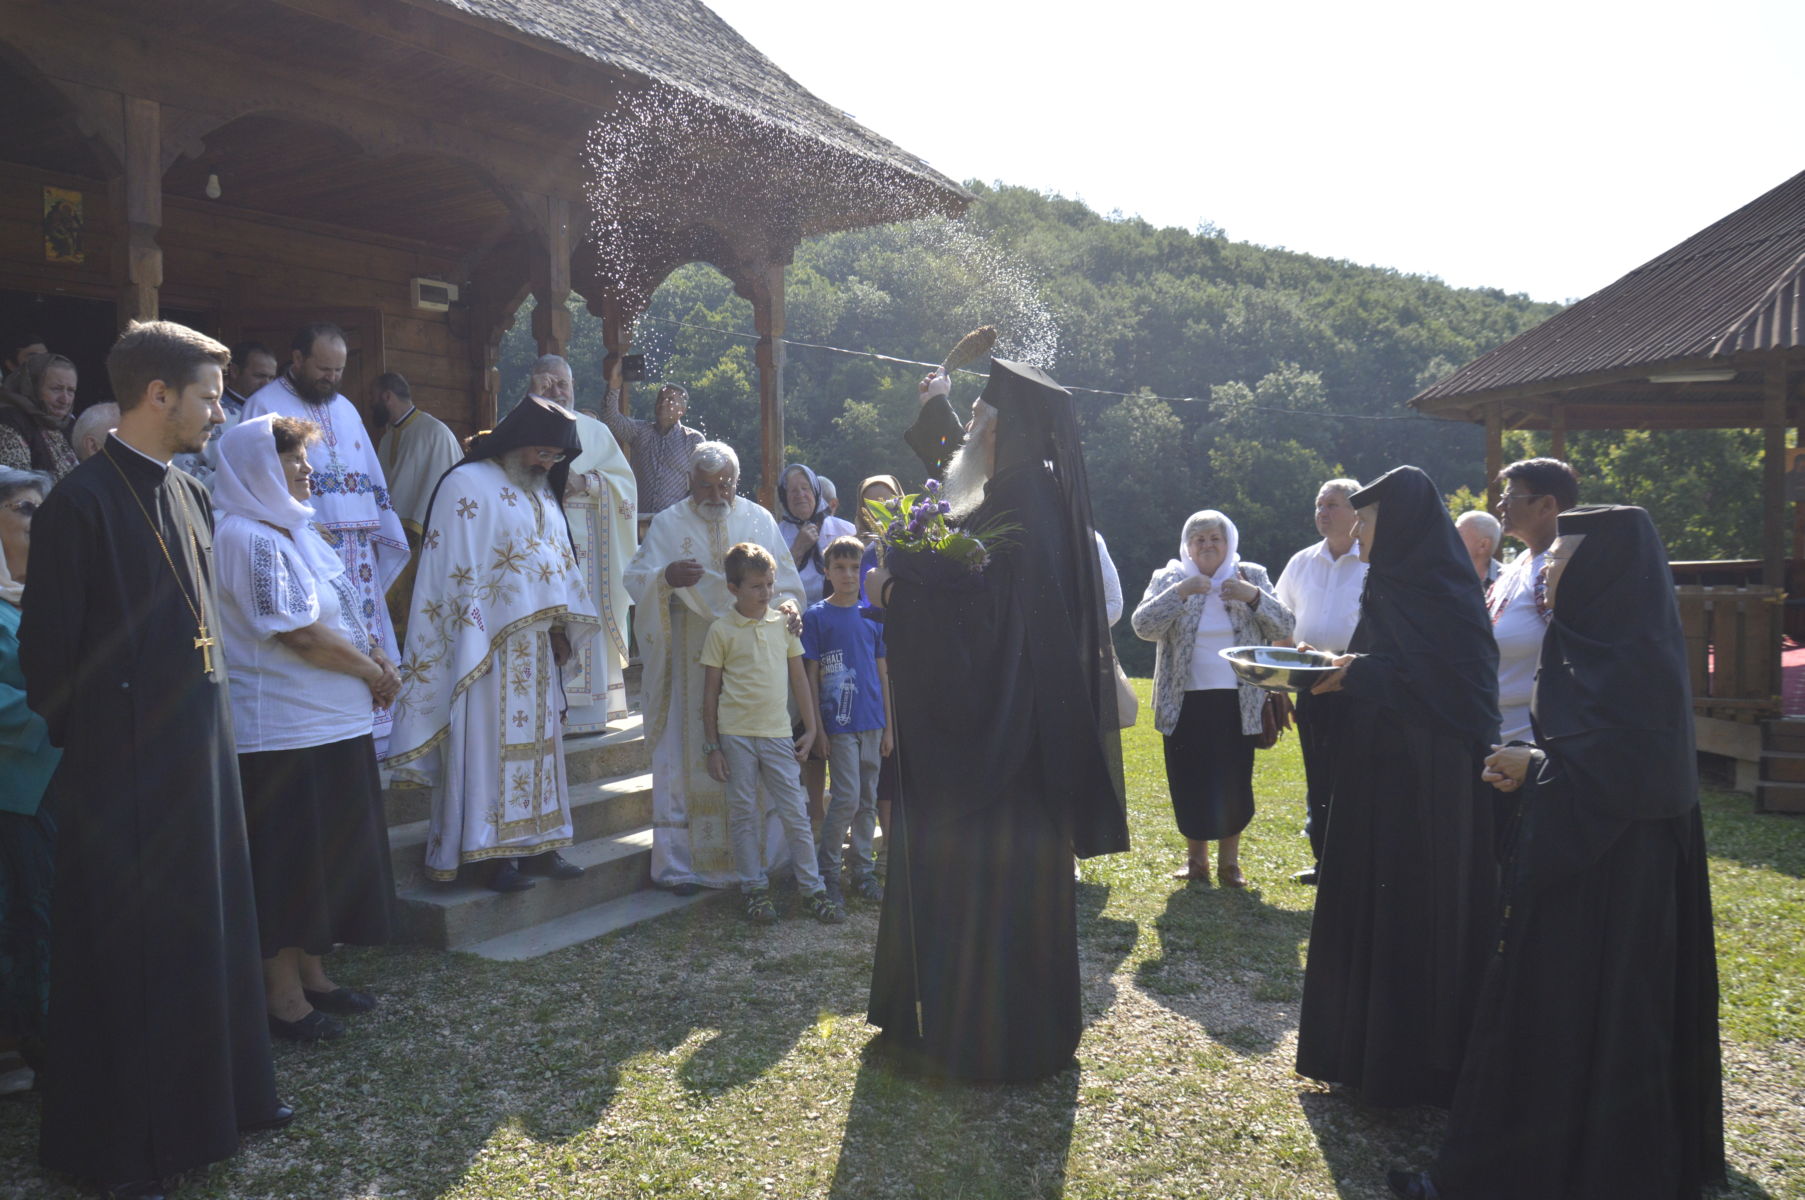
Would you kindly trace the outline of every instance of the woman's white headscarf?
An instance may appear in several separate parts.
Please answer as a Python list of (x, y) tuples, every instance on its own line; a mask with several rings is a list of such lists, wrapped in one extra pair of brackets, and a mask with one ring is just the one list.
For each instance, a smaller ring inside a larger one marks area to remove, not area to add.
[(1238, 549), (1238, 530), (1232, 521), (1218, 510), (1201, 510), (1188, 517), (1182, 529), (1178, 560), (1167, 566), (1180, 565), (1186, 576), (1197, 576), (1202, 574), (1189, 553), (1188, 543), (1201, 526), (1214, 523), (1221, 525), (1225, 532), (1227, 547), (1223, 560), (1210, 577), (1214, 586), (1210, 595), (1217, 596), (1220, 585), (1235, 577), (1239, 562)]
[(295, 500), (289, 492), (285, 472), (277, 450), (273, 426), (276, 414), (268, 414), (241, 422), (225, 433), (219, 441), (219, 464), (214, 481), (213, 506), (219, 515), (243, 517), (288, 531), (301, 557), (320, 584), (344, 573), (344, 564), (313, 526), (314, 510), (310, 505)]

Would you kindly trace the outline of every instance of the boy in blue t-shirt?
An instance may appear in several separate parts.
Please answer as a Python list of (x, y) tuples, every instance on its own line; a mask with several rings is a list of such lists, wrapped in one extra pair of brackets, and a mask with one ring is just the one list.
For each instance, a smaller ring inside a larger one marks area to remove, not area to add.
[(857, 537), (843, 536), (830, 543), (823, 553), (825, 573), (832, 590), (829, 597), (810, 606), (804, 614), (802, 642), (805, 669), (819, 703), (820, 729), (827, 739), (831, 795), (817, 841), (819, 872), (831, 899), (842, 900), (840, 881), (841, 850), (850, 830), (850, 892), (866, 900), (881, 902), (884, 888), (876, 876), (872, 846), (876, 822), (876, 795), (881, 759), (893, 751), (885, 645), (882, 625), (862, 615), (859, 600), (863, 546)]

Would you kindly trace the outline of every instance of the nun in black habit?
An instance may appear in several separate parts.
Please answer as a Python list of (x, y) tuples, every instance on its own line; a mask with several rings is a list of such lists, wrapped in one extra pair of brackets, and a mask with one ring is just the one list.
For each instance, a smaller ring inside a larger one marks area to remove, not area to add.
[(1478, 776), (1498, 733), (1497, 649), (1470, 562), (1434, 483), (1417, 467), (1396, 468), (1350, 498), (1362, 518), (1356, 532), (1369, 567), (1346, 668), (1314, 689), (1344, 691), (1353, 701), (1333, 754), (1331, 818), (1323, 849), (1300, 1014), (1297, 1071), (1304, 1075), (1357, 1088), (1375, 1106), (1447, 1105), (1458, 1073), (1495, 921), (1496, 886), (1490, 790)]
[(1505, 904), (1443, 1150), (1429, 1174), (1391, 1173), (1397, 1195), (1458, 1200), (1682, 1200), (1724, 1177), (1717, 982), (1706, 857), (1699, 811), (1688, 671), (1666, 554), (1652, 523), (1641, 508), (1597, 506), (1563, 512), (1549, 557), (1548, 598), (1553, 608), (1531, 706), (1537, 747), (1509, 746), (1488, 762), (1488, 775), (1503, 792), (1521, 792), (1520, 818), (1505, 868)]
[(866, 585), (886, 608), (901, 786), (893, 805), (889, 870), (870, 999), (870, 1020), (884, 1030), (884, 1040), (921, 1069), (976, 1080), (1031, 1080), (1069, 1066), (1083, 1028), (1072, 859), (1125, 850), (1128, 846), (1110, 644), (1075, 410), (1070, 394), (1036, 368), (997, 359), (981, 401), (995, 409), (993, 435), (975, 427), (964, 453), (994, 453), (994, 467), (968, 528), (1004, 523), (1019, 527), (991, 548), (989, 561), (977, 571), (938, 555), (891, 550)]

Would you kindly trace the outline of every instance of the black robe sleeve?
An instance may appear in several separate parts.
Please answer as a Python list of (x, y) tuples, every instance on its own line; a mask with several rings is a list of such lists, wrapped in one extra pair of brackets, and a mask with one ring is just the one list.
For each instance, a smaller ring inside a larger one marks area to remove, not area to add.
[(964, 442), (965, 428), (946, 397), (932, 397), (923, 404), (915, 421), (904, 435), (904, 439), (921, 461), (929, 477), (941, 478), (950, 460)]
[(57, 747), (67, 747), (67, 730), (75, 696), (91, 689), (82, 672), (93, 673), (104, 657), (90, 653), (82, 618), (88, 607), (86, 592), (89, 574), (79, 566), (82, 552), (97, 542), (93, 509), (85, 504), (45, 504), (34, 517), (28, 572), (29, 584), (23, 596), (20, 636), (20, 661), (26, 679), (28, 705), (46, 720), (50, 742)]

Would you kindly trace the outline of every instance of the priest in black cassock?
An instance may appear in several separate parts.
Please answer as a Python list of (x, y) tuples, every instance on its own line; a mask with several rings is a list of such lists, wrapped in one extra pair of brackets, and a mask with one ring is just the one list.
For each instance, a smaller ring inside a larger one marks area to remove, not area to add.
[(1369, 568), (1344, 668), (1314, 690), (1340, 690), (1352, 698), (1331, 759), (1332, 812), (1321, 859), (1299, 1020), (1297, 1070), (1305, 1076), (1358, 1088), (1366, 1101), (1379, 1106), (1446, 1105), (1452, 1097), (1495, 924), (1496, 885), (1491, 790), (1478, 775), (1499, 734), (1497, 648), (1470, 561), (1433, 481), (1417, 467), (1398, 467), (1350, 498), (1361, 519), (1355, 530)]
[(1521, 799), (1515, 838), (1506, 857), (1504, 910), (1443, 1149), (1429, 1174), (1391, 1173), (1398, 1196), (1455, 1200), (1690, 1200), (1725, 1175), (1717, 978), (1685, 648), (1664, 547), (1644, 509), (1596, 505), (1561, 513), (1545, 586), (1552, 611), (1531, 706), (1536, 745), (1502, 748), (1488, 763), (1488, 779)]
[(48, 722), (50, 740), (65, 751), (46, 798), (58, 818), (48, 1043), (40, 1148), (44, 1166), (95, 1181), (119, 1196), (157, 1196), (172, 1175), (233, 1155), (243, 1130), (280, 1125), (293, 1115), (276, 1097), (265, 1016), (256, 918), (210, 562), (211, 512), (205, 488), (169, 463), (174, 454), (199, 452), (222, 415), (219, 405), (227, 347), (179, 324), (135, 323), (108, 353), (107, 370), (123, 415), (101, 450), (59, 482), (36, 515), (20, 639), (29, 702)]
[[(933, 553), (891, 551), (867, 580), (868, 594), (886, 609), (902, 785), (893, 805), (887, 885), (868, 1014), (888, 1043), (925, 1070), (968, 1079), (1010, 1081), (1040, 1078), (1071, 1065), (1082, 1027), (1073, 860), (1128, 848), (1110, 644), (1075, 410), (1070, 394), (1034, 367), (997, 359), (946, 488), (955, 520), (971, 530), (1001, 523), (1020, 527), (998, 540), (980, 571)], [(980, 497), (974, 511), (961, 512), (961, 500)]]

